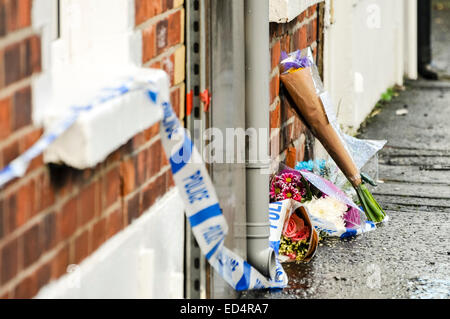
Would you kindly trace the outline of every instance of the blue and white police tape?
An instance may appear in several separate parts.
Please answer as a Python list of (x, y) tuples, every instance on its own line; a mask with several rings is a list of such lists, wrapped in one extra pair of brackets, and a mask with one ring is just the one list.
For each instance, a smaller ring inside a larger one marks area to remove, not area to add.
[(72, 107), (65, 118), (50, 129), (28, 150), (0, 171), (0, 188), (11, 180), (23, 176), (32, 160), (44, 152), (52, 142), (73, 125), (81, 113), (91, 111), (96, 105), (101, 104), (132, 91), (141, 90), (145, 91), (149, 98), (153, 107), (163, 107), (163, 116), (160, 127), (160, 132), (163, 146), (170, 163), (175, 183), (184, 202), (186, 214), (197, 242), (211, 265), (233, 288), (239, 291), (255, 289), (274, 288), (284, 288), (287, 284), (287, 276), (277, 260), (277, 267), (276, 278), (272, 279), (266, 278), (242, 258), (225, 247), (224, 243), (228, 230), (228, 226), (220, 208), (214, 187), (199, 153), (181, 125), (168, 100), (162, 100), (166, 98), (158, 91), (156, 83), (139, 79), (131, 78), (119, 86), (102, 89), (99, 95), (84, 105)]
[[(276, 278), (272, 280), (265, 277), (243, 259), (225, 247), (224, 243), (228, 230), (228, 226), (220, 208), (213, 184), (199, 153), (181, 125), (169, 102), (162, 100), (163, 112), (163, 118), (160, 127), (160, 132), (163, 146), (172, 168), (174, 181), (185, 204), (185, 210), (194, 235), (200, 248), (213, 268), (234, 288), (239, 291), (252, 289), (275, 288), (284, 288), (287, 284), (287, 277), (281, 266), (277, 264)], [(149, 90), (149, 95), (157, 106), (158, 105), (157, 92)]]

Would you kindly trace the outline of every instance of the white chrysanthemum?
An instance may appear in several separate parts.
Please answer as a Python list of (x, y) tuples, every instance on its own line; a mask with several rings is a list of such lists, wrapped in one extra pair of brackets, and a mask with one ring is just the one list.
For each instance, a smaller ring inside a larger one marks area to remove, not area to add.
[(327, 221), (335, 225), (337, 229), (345, 229), (345, 223), (343, 217), (346, 212), (348, 208), (347, 205), (341, 202), (333, 197), (322, 197), (324, 198), (314, 199), (306, 203), (305, 204), (311, 214), (316, 217)]

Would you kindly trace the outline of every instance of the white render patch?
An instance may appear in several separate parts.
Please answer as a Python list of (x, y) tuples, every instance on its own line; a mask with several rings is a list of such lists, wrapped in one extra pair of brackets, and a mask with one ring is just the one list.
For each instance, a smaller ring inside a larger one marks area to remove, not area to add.
[(130, 65), (139, 67), (142, 63), (142, 38), (141, 31), (134, 28), (134, 0), (59, 0), (59, 20), (58, 18), (57, 1), (49, 0), (34, 0), (32, 10), (33, 29), (41, 35), (42, 61), (42, 72), (35, 76), (33, 83), (33, 120), (36, 125), (42, 125), (46, 111), (55, 103), (56, 95), (61, 91), (65, 91), (93, 76), (119, 68), (120, 69)]
[(176, 189), (169, 192), (144, 214), (129, 226), (102, 245), (99, 249), (78, 265), (69, 265), (67, 274), (55, 281), (42, 288), (35, 299), (138, 299), (142, 298), (175, 299), (183, 298), (184, 277), (183, 273), (184, 239), (184, 204)]
[(321, 2), (325, 0), (270, 0), (269, 13), (269, 22), (286, 23), (291, 21), (294, 19), (308, 8), (311, 6)]
[[(105, 160), (108, 155), (123, 145), (133, 136), (154, 124), (162, 119), (162, 108), (153, 104), (145, 90), (138, 90), (123, 94), (104, 103), (94, 106), (90, 111), (82, 112), (76, 122), (65, 132), (54, 141), (44, 153), (44, 162), (49, 163), (62, 163), (78, 169), (84, 169), (92, 167)], [(95, 96), (98, 91), (107, 87), (112, 87), (126, 81), (129, 76), (118, 76), (119, 80), (113, 82), (97, 77), (86, 78), (82, 86), (74, 83), (72, 88), (61, 93), (52, 108), (48, 109), (44, 119), (44, 128), (49, 129), (53, 124), (62, 120), (68, 116), (68, 106), (86, 105), (86, 101)], [(132, 69), (122, 72), (143, 83), (149, 81), (154, 82), (159, 93), (158, 104), (163, 100), (169, 101), (169, 80), (167, 74), (162, 70), (142, 68)], [(108, 72), (108, 76), (112, 73)]]

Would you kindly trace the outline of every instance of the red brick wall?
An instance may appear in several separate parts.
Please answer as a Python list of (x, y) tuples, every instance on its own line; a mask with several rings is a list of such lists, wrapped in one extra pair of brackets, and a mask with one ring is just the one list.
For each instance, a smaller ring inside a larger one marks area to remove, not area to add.
[[(42, 286), (66, 273), (67, 265), (77, 264), (95, 251), (102, 243), (133, 222), (173, 185), (170, 168), (162, 149), (158, 125), (154, 125), (134, 137), (94, 168), (80, 171), (63, 166), (45, 165), (41, 156), (34, 160), (24, 177), (11, 182), (0, 189), (0, 298), (32, 298)], [(31, 12), (32, 0), (0, 0), (0, 167), (4, 166), (32, 145), (42, 135), (42, 128), (32, 125), (32, 94), (31, 83), (34, 76), (41, 71), (40, 35), (31, 28)], [(174, 106), (182, 119), (184, 111), (184, 17), (183, 0), (135, 0), (136, 32), (142, 30), (143, 42), (143, 66), (164, 67), (171, 76), (171, 96)]]
[(280, 73), (278, 65), (280, 61), (281, 51), (291, 52), (300, 49), (304, 49), (311, 45), (316, 61), (318, 56), (319, 38), (318, 25), (320, 20), (319, 13), (319, 5), (313, 5), (295, 19), (288, 23), (280, 24), (274, 23), (270, 23), (271, 63), (270, 93), (271, 104), (270, 111), (271, 145), (271, 155), (273, 159), (280, 155), (280, 160), (284, 161), (289, 167), (294, 167), (297, 161), (301, 161), (312, 157), (312, 147), (307, 147), (312, 144), (314, 140), (311, 134), (289, 103), (284, 93), (280, 91)]

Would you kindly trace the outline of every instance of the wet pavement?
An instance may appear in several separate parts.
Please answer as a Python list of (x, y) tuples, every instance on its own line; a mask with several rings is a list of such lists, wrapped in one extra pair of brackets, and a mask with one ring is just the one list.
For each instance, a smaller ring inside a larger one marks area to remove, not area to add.
[[(377, 188), (372, 189), (375, 196), (390, 217), (389, 222), (380, 226), (377, 230), (351, 239), (327, 239), (320, 246), (314, 259), (309, 264), (284, 264), (289, 280), (289, 286), (281, 292), (245, 292), (241, 298), (450, 298), (450, 82), (433, 82), (420, 80), (406, 83), (406, 88), (361, 130), (360, 137), (371, 139), (388, 139), (388, 144), (379, 155), (378, 179), (382, 181)], [(446, 50), (442, 49), (436, 55), (436, 61), (441, 62), (441, 67), (450, 67), (450, 59), (445, 59), (445, 53), (449, 58), (450, 46), (449, 32), (445, 35), (434, 35), (446, 40)], [(401, 116), (396, 113), (400, 109), (406, 109), (408, 114)], [(446, 16), (450, 26), (449, 11)]]

